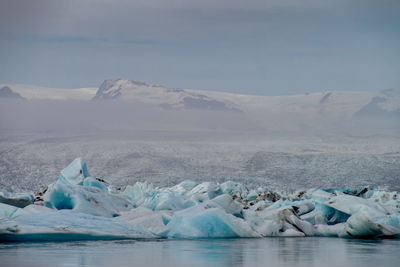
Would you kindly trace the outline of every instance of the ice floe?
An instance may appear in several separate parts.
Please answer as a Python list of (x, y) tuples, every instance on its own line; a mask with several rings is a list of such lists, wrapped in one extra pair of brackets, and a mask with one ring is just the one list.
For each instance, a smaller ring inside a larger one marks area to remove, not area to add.
[(103, 180), (91, 176), (84, 160), (78, 158), (63, 170), (55, 181), (36, 195), (32, 193), (14, 193), (0, 192), (0, 241), (29, 241), (105, 239), (200, 238), (224, 238), (286, 236), (324, 236), (350, 238), (359, 238), (400, 237), (400, 201), (397, 193), (367, 187), (359, 188), (324, 188), (304, 190), (291, 193), (273, 192), (266, 187), (248, 188), (240, 183), (230, 181), (220, 184), (213, 182), (198, 183), (187, 180), (171, 187), (160, 188), (145, 182), (127, 186), (122, 189), (109, 184)]

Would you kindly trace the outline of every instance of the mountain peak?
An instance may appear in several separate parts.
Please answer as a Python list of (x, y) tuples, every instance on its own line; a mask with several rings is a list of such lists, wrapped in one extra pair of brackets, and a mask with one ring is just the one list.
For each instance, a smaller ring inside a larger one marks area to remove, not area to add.
[(119, 98), (122, 94), (122, 89), (130, 88), (130, 89), (141, 86), (149, 87), (149, 85), (143, 82), (131, 80), (117, 79), (110, 79), (103, 81), (103, 82), (100, 86), (94, 98), (92, 99), (114, 99)]
[(224, 111), (240, 111), (240, 109), (230, 102), (218, 100), (204, 94), (189, 91), (181, 89), (172, 89), (157, 85), (152, 85), (142, 82), (131, 80), (116, 79), (114, 80), (105, 80), (99, 88), (93, 100), (103, 100), (116, 99), (125, 101), (148, 104), (170, 109), (200, 109)]
[(24, 99), (20, 94), (13, 91), (12, 91), (10, 87), (6, 86), (0, 88), (0, 97), (3, 98), (9, 98), (20, 99)]

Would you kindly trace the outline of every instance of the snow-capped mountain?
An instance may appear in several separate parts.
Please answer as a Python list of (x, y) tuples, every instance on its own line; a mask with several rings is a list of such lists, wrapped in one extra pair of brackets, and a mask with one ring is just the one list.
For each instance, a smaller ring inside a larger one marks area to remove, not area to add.
[(272, 118), (277, 116), (290, 118), (295, 121), (299, 118), (316, 119), (324, 119), (328, 118), (341, 119), (356, 117), (386, 117), (391, 118), (400, 116), (400, 90), (392, 89), (375, 92), (337, 91), (324, 91), (315, 93), (281, 96), (264, 96), (237, 94), (223, 92), (187, 89), (173, 89), (137, 81), (117, 79), (115, 80), (105, 80), (99, 88), (60, 89), (26, 85), (0, 85), (0, 87), (7, 86), (14, 92), (27, 99), (81, 100), (105, 100), (122, 101), (128, 103), (137, 103), (151, 105), (169, 109), (183, 110), (187, 109), (221, 111), (240, 111), (253, 115), (260, 115), (265, 118)]
[(209, 96), (205, 93), (200, 93), (196, 91), (189, 91), (181, 89), (171, 89), (156, 85), (152, 85), (141, 82), (130, 80), (124, 80), (119, 79), (115, 80), (105, 80), (100, 87), (93, 99), (98, 100), (115, 99), (160, 106), (165, 108), (180, 109), (201, 109), (223, 111), (240, 111), (239, 106), (225, 99), (216, 100), (215, 98)]
[(400, 90), (384, 90), (380, 92), (333, 91), (325, 91), (308, 94), (281, 96), (267, 96), (245, 95), (222, 92), (187, 89), (172, 89), (157, 85), (152, 85), (137, 81), (116, 79), (118, 80), (107, 80), (103, 82), (93, 99), (97, 100), (102, 99), (110, 99), (157, 105), (165, 108), (182, 109), (196, 109), (241, 111), (251, 113), (265, 114), (267, 117), (276, 115), (299, 116), (305, 115), (311, 118), (349, 118), (355, 116), (363, 116), (367, 114), (376, 116), (396, 114), (400, 109)]

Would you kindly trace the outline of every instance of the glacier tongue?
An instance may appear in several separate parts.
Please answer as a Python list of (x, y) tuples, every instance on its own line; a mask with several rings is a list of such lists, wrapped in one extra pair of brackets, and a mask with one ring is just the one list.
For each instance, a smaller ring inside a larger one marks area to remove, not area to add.
[(188, 180), (171, 187), (158, 188), (148, 183), (137, 183), (122, 190), (116, 188), (102, 180), (90, 176), (85, 160), (78, 158), (63, 170), (57, 180), (35, 198), (32, 193), (22, 194), (13, 194), (5, 192), (0, 193), (0, 241), (31, 241), (142, 238), (219, 238), (285, 236), (330, 236), (350, 238), (400, 237), (400, 203), (397, 193), (368, 188), (353, 189), (349, 188), (333, 188), (311, 189), (288, 194), (273, 192), (264, 187), (249, 189), (240, 183), (228, 181), (222, 184), (211, 182), (196, 183)]

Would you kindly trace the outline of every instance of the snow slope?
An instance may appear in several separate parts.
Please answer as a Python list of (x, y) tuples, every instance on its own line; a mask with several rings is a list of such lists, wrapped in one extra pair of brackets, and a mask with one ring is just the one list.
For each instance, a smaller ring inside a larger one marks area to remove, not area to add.
[(350, 117), (369, 104), (377, 97), (381, 100), (378, 104), (379, 108), (387, 112), (395, 111), (400, 109), (400, 90), (387, 90), (379, 92), (338, 91), (324, 91), (315, 93), (280, 96), (267, 96), (245, 95), (227, 93), (223, 92), (191, 90), (186, 90), (202, 93), (219, 100), (223, 100), (232, 102), (238, 105), (244, 112), (263, 112), (271, 115), (284, 114), (307, 114), (315, 116), (332, 117)]
[(2, 84), (0, 87), (6, 86), (10, 88), (14, 92), (18, 93), (23, 97), (27, 99), (40, 99), (61, 100), (90, 100), (95, 94), (98, 88), (84, 88), (70, 89), (50, 88), (41, 86), (37, 86), (20, 84)]

